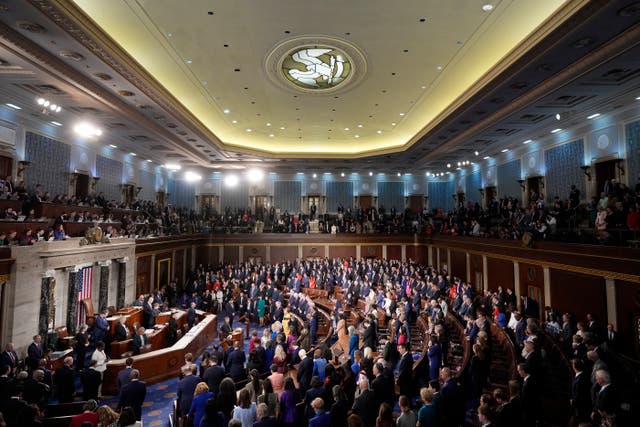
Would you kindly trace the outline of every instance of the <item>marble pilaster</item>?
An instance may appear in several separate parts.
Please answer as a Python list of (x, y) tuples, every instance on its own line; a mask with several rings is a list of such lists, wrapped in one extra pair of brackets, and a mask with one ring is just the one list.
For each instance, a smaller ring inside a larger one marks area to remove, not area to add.
[(98, 303), (99, 311), (102, 311), (106, 309), (108, 305), (108, 295), (109, 281), (110, 267), (111, 261), (107, 261), (100, 263), (100, 269), (99, 292), (99, 301)]
[(127, 267), (126, 269), (127, 263), (126, 264), (127, 259), (120, 259), (119, 262), (118, 276), (117, 289), (117, 296), (116, 309), (118, 310), (125, 306), (125, 302), (126, 280)]
[(66, 318), (67, 331), (71, 334), (75, 334), (76, 330), (77, 305), (78, 299), (76, 288), (77, 289), (78, 272), (75, 269), (69, 272), (68, 281), (68, 290), (67, 320)]
[(46, 276), (41, 278), (41, 287), (40, 306), (38, 322), (38, 334), (46, 339), (49, 328), (49, 320), (52, 301), (51, 298), (51, 288), (53, 277), (49, 276)]

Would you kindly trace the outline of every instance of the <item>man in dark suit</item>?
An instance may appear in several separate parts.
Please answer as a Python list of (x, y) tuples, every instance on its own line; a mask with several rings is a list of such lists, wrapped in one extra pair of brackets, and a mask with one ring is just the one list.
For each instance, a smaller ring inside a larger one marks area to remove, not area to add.
[(142, 381), (139, 380), (139, 371), (134, 368), (131, 372), (131, 382), (124, 387), (121, 392), (118, 407), (118, 411), (127, 406), (131, 407), (134, 411), (137, 420), (141, 420), (142, 405), (146, 396), (146, 384)]
[(99, 389), (102, 382), (102, 377), (100, 373), (96, 370), (97, 364), (97, 360), (91, 360), (89, 369), (84, 370), (81, 375), (81, 381), (83, 389), (82, 396), (84, 400), (91, 400), (89, 399), (98, 400), (99, 398)]
[(73, 364), (73, 358), (69, 356), (64, 359), (63, 366), (57, 369), (54, 376), (57, 395), (60, 403), (65, 403), (72, 402), (75, 391)]
[(261, 403), (257, 406), (256, 415), (256, 420), (253, 425), (253, 427), (274, 427), (278, 426), (276, 419), (272, 416), (269, 416), (269, 409), (266, 403)]
[(598, 388), (594, 400), (594, 410), (592, 415), (592, 419), (596, 425), (600, 425), (601, 419), (607, 415), (611, 416), (616, 414), (619, 407), (619, 402), (617, 392), (615, 388), (611, 383), (609, 372), (603, 369), (600, 369), (595, 372), (595, 378)]
[(137, 355), (141, 353), (141, 349), (148, 344), (148, 339), (146, 335), (145, 334), (145, 328), (142, 326), (138, 328), (137, 333), (134, 337), (133, 342), (133, 355)]
[(440, 370), (440, 378), (443, 384), (440, 392), (442, 405), (442, 413), (441, 417), (444, 422), (444, 426), (459, 426), (462, 422), (464, 418), (464, 400), (461, 394), (460, 388), (456, 381), (451, 374), (450, 368), (446, 367)]
[(190, 307), (187, 312), (187, 322), (189, 329), (191, 329), (195, 323), (196, 317), (196, 303), (191, 301), (190, 306)]
[(605, 333), (605, 341), (609, 350), (620, 351), (620, 345), (618, 333), (614, 328), (613, 324), (609, 323), (607, 326), (607, 330)]
[(312, 346), (315, 344), (317, 335), (318, 325), (318, 319), (316, 314), (315, 311), (314, 312), (307, 314), (307, 318), (309, 325), (309, 334), (310, 340), (309, 344)]
[(10, 377), (14, 377), (19, 361), (18, 355), (14, 349), (14, 344), (10, 342), (6, 344), (5, 350), (0, 356), (0, 367), (5, 366), (5, 365), (10, 367), (10, 371), (8, 375)]
[(585, 365), (582, 359), (573, 359), (572, 364), (574, 375), (571, 391), (571, 414), (572, 420), (571, 425), (577, 425), (583, 422), (589, 422), (592, 408), (591, 395), (591, 383), (590, 378), (587, 372), (585, 372)]
[(409, 397), (413, 397), (413, 383), (412, 379), (413, 359), (410, 352), (408, 350), (408, 343), (399, 344), (399, 349), (401, 356), (398, 368), (398, 374), (397, 383), (400, 389), (400, 394)]
[(313, 361), (311, 357), (307, 356), (305, 349), (301, 349), (298, 354), (301, 360), (298, 366), (297, 373), (297, 380), (299, 384), (299, 390), (307, 390), (310, 384), (313, 372)]
[(361, 417), (365, 426), (374, 426), (376, 423), (376, 419), (380, 408), (376, 406), (376, 399), (373, 391), (369, 390), (369, 382), (366, 375), (359, 375), (358, 382), (357, 384), (360, 391), (360, 395), (355, 400), (352, 408), (353, 412)]
[(31, 378), (24, 383), (23, 393), (23, 397), (26, 402), (30, 404), (35, 404), (41, 407), (47, 402), (50, 396), (50, 388), (43, 381), (45, 376), (43, 370), (36, 369), (33, 373)]
[(106, 319), (108, 314), (108, 310), (104, 310), (95, 318), (95, 322), (93, 327), (92, 338), (94, 343), (100, 342), (104, 342), (106, 336), (109, 329), (109, 325)]
[(211, 356), (210, 361), (210, 366), (206, 370), (204, 374), (203, 381), (207, 383), (210, 391), (217, 395), (219, 388), (220, 383), (226, 375), (225, 369), (218, 364), (218, 356)]
[(523, 295), (521, 296), (522, 302), (522, 312), (526, 318), (539, 318), (540, 314), (539, 309), (539, 305), (537, 301), (527, 296)]
[(180, 380), (178, 385), (177, 396), (179, 403), (178, 411), (180, 416), (184, 416), (187, 415), (191, 407), (194, 392), (197, 385), (201, 380), (199, 376), (193, 375), (195, 367), (195, 365), (191, 366), (186, 365), (181, 369), (184, 377)]
[(40, 335), (35, 335), (33, 338), (33, 342), (29, 345), (28, 350), (27, 365), (30, 370), (34, 370), (38, 368), (39, 362), (43, 357), (43, 348), (42, 339)]
[(363, 341), (364, 347), (369, 347), (374, 351), (377, 347), (377, 332), (375, 322), (369, 319), (365, 321), (365, 330), (363, 334)]
[(227, 370), (234, 382), (238, 382), (246, 379), (246, 371), (244, 365), (246, 358), (244, 351), (240, 347), (240, 342), (236, 341), (234, 344), (234, 350), (228, 355), (227, 360)]
[(130, 376), (132, 370), (134, 369), (132, 367), (134, 360), (130, 357), (125, 360), (125, 369), (118, 372), (117, 379), (118, 389), (120, 393), (124, 387), (131, 381)]
[(376, 403), (379, 408), (381, 403), (388, 403), (393, 408), (395, 401), (395, 391), (392, 379), (384, 375), (384, 365), (380, 362), (376, 362), (373, 367), (373, 373), (375, 377), (371, 383), (371, 387), (376, 397)]
[[(0, 365), (0, 403), (11, 398), (11, 394), (13, 389), (14, 381), (9, 375), (10, 371), (10, 365)], [(2, 412), (2, 409), (0, 409), (0, 412)]]
[(129, 330), (127, 326), (126, 325), (126, 317), (122, 316), (121, 316), (118, 323), (115, 327), (114, 336), (113, 335), (114, 341), (124, 341), (128, 339), (129, 335)]
[(314, 399), (311, 403), (311, 405), (315, 413), (315, 416), (309, 420), (309, 427), (330, 427), (332, 424), (331, 416), (330, 412), (325, 412), (324, 407), (324, 402), (322, 398), (319, 397)]
[(151, 295), (143, 305), (143, 325), (147, 329), (152, 329), (155, 325), (155, 317), (153, 305), (154, 297)]
[(517, 369), (519, 374), (522, 379), (521, 396), (522, 414), (524, 426), (528, 427), (532, 427), (536, 426), (540, 417), (542, 410), (540, 390), (536, 378), (531, 375), (529, 366), (525, 363), (520, 363)]

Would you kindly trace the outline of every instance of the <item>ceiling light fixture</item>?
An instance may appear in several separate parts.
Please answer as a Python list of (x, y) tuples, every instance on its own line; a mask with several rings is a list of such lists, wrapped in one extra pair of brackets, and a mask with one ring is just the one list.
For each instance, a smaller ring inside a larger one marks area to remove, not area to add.
[(405, 116), (405, 113), (399, 113), (400, 116)]
[(364, 126), (362, 124), (358, 124), (357, 126), (358, 128), (362, 128)]
[(253, 131), (252, 130), (251, 128), (247, 128), (246, 131), (247, 132), (249, 133)]
[(269, 138), (270, 137), (272, 138), (276, 136), (273, 134), (269, 134)]
[(196, 182), (201, 180), (202, 178), (203, 177), (199, 174), (192, 171), (186, 171), (184, 175), (184, 179), (188, 182)]
[(437, 71), (442, 71), (443, 67), (442, 66), (438, 66), (437, 69)]
[(552, 129), (551, 133), (554, 134), (559, 132), (563, 130), (561, 128), (557, 128), (553, 130)]
[(314, 177), (312, 178), (317, 178), (317, 174), (315, 173), (314, 172), (312, 176)]
[(381, 134), (384, 132), (381, 130), (377, 130), (376, 132), (377, 134)]
[(53, 103), (46, 99), (42, 98), (38, 98), (36, 101), (39, 106), (43, 107), (42, 113), (45, 114), (50, 114), (48, 113), (53, 112), (57, 113), (61, 111), (61, 107), (58, 105)]
[(233, 125), (234, 124), (237, 124), (238, 123), (237, 120), (233, 119), (235, 120), (232, 120)]
[(59, 127), (63, 126), (62, 123), (56, 121), (52, 121), (49, 123), (55, 126)]
[(250, 182), (258, 182), (262, 180), (264, 176), (264, 172), (262, 170), (255, 168), (253, 168), (248, 171), (247, 175)]
[(237, 175), (235, 175), (231, 174), (224, 177), (224, 184), (228, 187), (234, 187), (238, 185), (239, 179)]
[(271, 125), (272, 124), (268, 122), (267, 124), (266, 122), (266, 126), (270, 127)]
[(357, 134), (353, 136), (356, 138), (360, 138), (360, 135)]
[(508, 152), (510, 150), (507, 148), (503, 149), (502, 148), (501, 152), (504, 153)]
[(560, 121), (562, 117), (560, 113), (556, 113), (555, 118), (555, 119), (559, 121), (559, 119)]
[(230, 112), (230, 110), (228, 109), (224, 109), (223, 112), (225, 114), (229, 114)]
[(396, 123), (394, 122), (391, 123), (392, 126), (396, 126)]
[(5, 105), (13, 109), (17, 110), (21, 110), (22, 108), (14, 104), (10, 103), (6, 103)]
[(117, 146), (113, 144), (109, 144), (109, 147), (113, 149), (119, 148)]
[(523, 144), (526, 145), (534, 141), (530, 140), (532, 139), (527, 139), (529, 140), (523, 141)]
[(485, 4), (482, 6), (482, 10), (486, 12), (489, 12), (493, 10), (494, 8), (495, 7), (491, 4)]
[(285, 130), (285, 128), (286, 127), (282, 126), (281, 125), (280, 130)]
[(476, 151), (474, 152), (475, 156), (478, 156), (480, 154), (478, 153), (480, 152)]
[(399, 173), (398, 171), (397, 176), (400, 177), (401, 175), (400, 171)]
[(451, 168), (451, 164), (449, 163), (447, 163), (446, 167), (449, 168)]
[(134, 156), (134, 157), (138, 155), (134, 152), (133, 152), (128, 153), (132, 156)]
[(602, 114), (598, 113), (594, 113), (594, 114), (588, 116), (587, 119), (594, 119), (600, 116)]
[(74, 132), (82, 136), (87, 137), (96, 137), (102, 135), (102, 130), (98, 128), (92, 124), (87, 122), (80, 122), (74, 126)]
[(351, 129), (349, 127), (345, 127), (344, 129), (345, 131), (349, 131)]
[(486, 160), (490, 159), (490, 156), (484, 156), (483, 159)]
[(345, 177), (345, 173), (343, 171), (341, 174), (341, 177)]
[(370, 171), (369, 174), (369, 176), (372, 176), (373, 174), (374, 173)]
[(168, 163), (164, 165), (164, 168), (171, 171), (177, 171), (181, 169), (181, 166), (178, 164), (172, 163)]

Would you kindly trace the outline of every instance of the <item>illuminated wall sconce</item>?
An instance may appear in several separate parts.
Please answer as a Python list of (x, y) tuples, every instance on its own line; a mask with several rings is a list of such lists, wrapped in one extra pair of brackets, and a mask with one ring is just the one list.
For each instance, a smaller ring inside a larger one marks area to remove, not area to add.
[(587, 165), (580, 166), (581, 169), (585, 175), (588, 179), (588, 181), (591, 181), (591, 175), (590, 170), (591, 172), (591, 167), (588, 165)]

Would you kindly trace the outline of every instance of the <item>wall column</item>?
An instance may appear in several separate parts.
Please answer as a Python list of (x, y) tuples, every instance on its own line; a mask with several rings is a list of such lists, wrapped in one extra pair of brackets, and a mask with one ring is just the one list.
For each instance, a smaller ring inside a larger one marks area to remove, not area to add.
[(107, 260), (99, 263), (100, 267), (99, 296), (98, 307), (99, 312), (100, 312), (106, 309), (108, 305), (108, 299), (109, 277), (111, 260)]
[(125, 297), (126, 289), (126, 269), (128, 258), (126, 257), (118, 259), (118, 278), (117, 285), (116, 306), (116, 310), (118, 310), (125, 306), (125, 302), (126, 296)]
[(40, 306), (38, 322), (38, 334), (42, 337), (45, 347), (52, 345), (48, 341), (48, 335), (50, 323), (49, 319), (55, 319), (55, 304), (52, 304), (53, 294), (53, 288), (55, 287), (54, 270), (47, 270), (41, 280), (41, 287)]
[(265, 256), (266, 260), (264, 260), (265, 265), (267, 263), (271, 264), (271, 247), (269, 244), (267, 247), (266, 245)]
[[(193, 271), (195, 270), (196, 262), (196, 246), (192, 244), (191, 249), (191, 261), (190, 270)], [(183, 274), (183, 284), (186, 280), (186, 276), (184, 271)], [(223, 258), (220, 258), (220, 262), (223, 262)]]
[(543, 267), (544, 289), (544, 294), (543, 292), (544, 300), (544, 306), (541, 301), (538, 301), (541, 311), (543, 311), (545, 306), (552, 306), (551, 295), (550, 272), (549, 267), (545, 266)]
[(184, 267), (182, 273), (182, 277), (179, 278), (173, 277), (179, 280), (181, 280), (181, 283), (185, 283), (186, 279), (186, 272), (191, 270), (191, 266), (187, 266), (187, 250), (186, 247), (184, 251), (183, 249), (183, 265)]
[(401, 260), (402, 262), (406, 262), (406, 245), (402, 245), (401, 248)]
[(156, 255), (152, 253), (151, 258), (151, 264), (150, 279), (149, 288), (145, 290), (144, 294), (145, 293), (151, 292), (154, 288), (155, 282), (156, 282), (155, 278), (156, 270)]
[(76, 288), (77, 290), (77, 285), (78, 273), (75, 267), (71, 267), (69, 272), (68, 281), (68, 307), (66, 324), (68, 333), (72, 335), (76, 333), (77, 301), (78, 298)]
[(450, 275), (451, 275), (452, 271), (451, 260), (451, 250), (449, 249), (447, 249), (447, 270)]
[(609, 278), (605, 278), (606, 294), (607, 318), (608, 323), (613, 324), (614, 328), (617, 329), (617, 315), (616, 296), (615, 279)]
[(520, 297), (520, 275), (519, 262), (515, 261), (513, 262), (514, 272), (514, 291), (516, 298), (516, 302), (517, 300), (516, 307), (518, 303), (519, 305)]
[(238, 262), (240, 263), (244, 262), (244, 246), (239, 246), (238, 249)]
[(328, 258), (329, 258), (330, 250), (330, 246), (328, 245), (326, 245), (324, 246), (325, 250), (325, 257)]
[(487, 258), (484, 254), (482, 257), (483, 263), (483, 290), (487, 290), (489, 289), (488, 278), (489, 273), (488, 268), (488, 262)]
[(382, 248), (382, 257), (383, 259), (387, 259), (387, 245), (383, 245)]
[(302, 245), (298, 245), (298, 254), (297, 258), (302, 259), (303, 257), (303, 249)]
[(359, 245), (356, 245), (356, 260), (360, 260), (361, 258), (361, 245), (357, 244)]
[(438, 248), (436, 251), (436, 266), (435, 266), (437, 271), (440, 272), (441, 270), (440, 250)]
[(471, 264), (470, 255), (467, 251), (466, 254), (466, 279), (468, 283), (470, 283), (472, 279), (471, 278)]
[(433, 258), (433, 245), (429, 245), (428, 248), (428, 264), (429, 266), (433, 266), (434, 265)]

